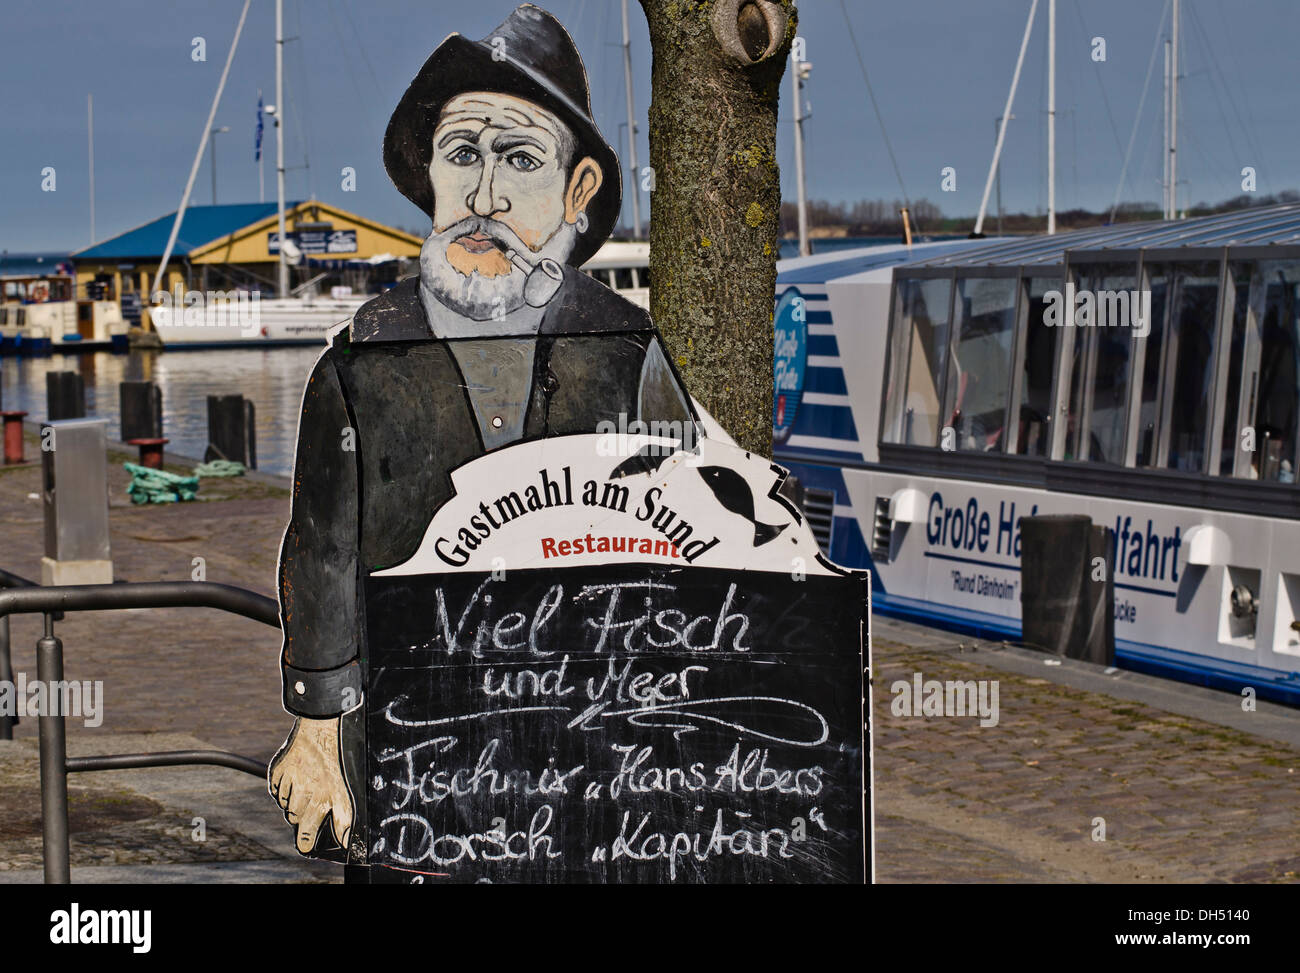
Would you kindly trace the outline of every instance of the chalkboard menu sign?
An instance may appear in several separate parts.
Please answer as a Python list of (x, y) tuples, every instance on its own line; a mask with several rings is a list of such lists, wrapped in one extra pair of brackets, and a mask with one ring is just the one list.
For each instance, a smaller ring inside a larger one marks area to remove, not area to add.
[(859, 651), (866, 614), (862, 576), (818, 576), (793, 584), (789, 576), (717, 569), (629, 565), (605, 568), (512, 572), (503, 580), (481, 573), (370, 580), (369, 584), (368, 843), (373, 881), (540, 882), (862, 882), (868, 855), (864, 808), (863, 662)]
[[(279, 563), (284, 701), (295, 728), (268, 768), (268, 788), (294, 828), (299, 852), (347, 864), (347, 881), (415, 883), (643, 883), (864, 882), (870, 874), (869, 737), (863, 702), (869, 659), (869, 577), (831, 565), (785, 486), (787, 472), (732, 442), (694, 408), (661, 337), (644, 311), (580, 271), (618, 221), (618, 159), (590, 117), (587, 73), (569, 35), (549, 13), (525, 3), (480, 42), (451, 34), (427, 60), (392, 114), (384, 140), (384, 165), (395, 185), (440, 228), (425, 241), (419, 273), (369, 303), (332, 337), (303, 395), (292, 512)], [(481, 178), (467, 162), (540, 113), (556, 122), (548, 138), (579, 162), (568, 190), (543, 166), (507, 167), (510, 201), (487, 220), (456, 212)], [(779, 326), (777, 420), (794, 415), (807, 351), (801, 298)], [(300, 223), (291, 239), (301, 253), (327, 257), (356, 251), (356, 232)], [(289, 249), (289, 239), (268, 231), (268, 253)], [(464, 144), (442, 150), (444, 129)]]
[(863, 882), (870, 876), (869, 743), (863, 703), (868, 669), (869, 577), (828, 563), (798, 510), (779, 492), (785, 471), (734, 446), (703, 439), (687, 451), (679, 440), (643, 436), (615, 445), (594, 434), (525, 442), (478, 457), (451, 472), (452, 496), (435, 512), (415, 553), (398, 565), (373, 567), (365, 577), (364, 699), (345, 728), (356, 828), (346, 858), (372, 882), (682, 883)]

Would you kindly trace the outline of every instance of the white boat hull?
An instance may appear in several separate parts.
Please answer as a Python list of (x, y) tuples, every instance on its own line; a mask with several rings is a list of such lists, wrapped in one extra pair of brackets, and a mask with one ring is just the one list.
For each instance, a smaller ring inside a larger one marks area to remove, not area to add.
[(354, 299), (317, 301), (275, 300), (216, 302), (201, 308), (192, 307), (177, 311), (168, 307), (152, 307), (151, 315), (155, 330), (167, 347), (255, 346), (299, 344), (324, 344), (333, 330), (350, 319), (367, 298)]

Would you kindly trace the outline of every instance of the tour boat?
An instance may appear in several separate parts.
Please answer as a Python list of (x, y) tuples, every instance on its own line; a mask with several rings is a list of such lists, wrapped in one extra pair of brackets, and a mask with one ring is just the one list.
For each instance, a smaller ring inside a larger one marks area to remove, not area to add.
[(1300, 443), (1300, 205), (1287, 204), (1182, 220), (1124, 224), (1016, 239), (970, 241), (911, 251), (900, 247), (783, 261), (777, 266), (775, 456), (806, 485), (806, 513), (833, 562), (872, 570), (874, 611), (1014, 642), (1021, 637), (1020, 519), (1033, 514), (1083, 514), (1111, 531), (1116, 666), (1300, 705), (1300, 487), (1294, 479)]

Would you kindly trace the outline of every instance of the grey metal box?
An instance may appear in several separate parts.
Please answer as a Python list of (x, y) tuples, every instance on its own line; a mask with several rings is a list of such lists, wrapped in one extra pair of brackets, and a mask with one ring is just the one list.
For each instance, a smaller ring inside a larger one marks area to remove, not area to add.
[(70, 419), (45, 423), (42, 427), (43, 494), (46, 557), (59, 561), (97, 561), (110, 559), (106, 446), (106, 419)]

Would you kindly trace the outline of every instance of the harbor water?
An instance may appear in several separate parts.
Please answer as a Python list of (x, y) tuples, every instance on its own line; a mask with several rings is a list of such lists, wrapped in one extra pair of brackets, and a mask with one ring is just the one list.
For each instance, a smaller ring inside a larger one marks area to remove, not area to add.
[(201, 460), (207, 445), (207, 395), (241, 394), (255, 404), (256, 444), (259, 471), (289, 475), (292, 469), (299, 408), (306, 380), (324, 345), (256, 349), (176, 351), (133, 351), (124, 355), (105, 352), (28, 357), (6, 356), (0, 359), (4, 410), (26, 410), (29, 421), (47, 418), (46, 372), (76, 370), (84, 380), (87, 416), (107, 419), (109, 440), (120, 439), (119, 382), (153, 380), (161, 390), (164, 419), (163, 435), (169, 439), (167, 451)]

